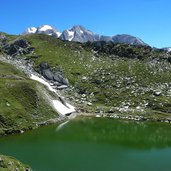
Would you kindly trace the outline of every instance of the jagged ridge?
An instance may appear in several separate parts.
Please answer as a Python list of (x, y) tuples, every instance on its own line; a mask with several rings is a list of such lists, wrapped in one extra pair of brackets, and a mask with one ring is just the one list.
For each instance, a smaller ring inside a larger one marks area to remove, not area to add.
[(44, 25), (37, 28), (33, 27), (27, 28), (23, 33), (23, 35), (30, 34), (44, 34), (49, 35), (54, 37), (59, 38), (63, 40), (79, 42), (86, 42), (91, 41), (89, 42), (100, 41), (110, 42), (119, 43), (123, 43), (135, 45), (147, 45), (147, 44), (143, 42), (140, 38), (125, 34), (118, 35), (112, 36), (107, 36), (96, 34), (80, 25), (73, 26), (72, 28), (64, 30), (62, 33), (53, 27), (48, 25)]

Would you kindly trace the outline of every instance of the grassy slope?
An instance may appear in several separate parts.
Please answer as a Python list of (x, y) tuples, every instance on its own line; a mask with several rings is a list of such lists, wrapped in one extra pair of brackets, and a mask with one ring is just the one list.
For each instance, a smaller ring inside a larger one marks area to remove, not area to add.
[(2, 155), (0, 155), (0, 170), (3, 171), (17, 171), (15, 170), (24, 171), (31, 171), (30, 167), (25, 165), (18, 161), (14, 158), (13, 157), (9, 157)]
[[(33, 35), (29, 36), (24, 36), (27, 40), (31, 42), (32, 46), (36, 48), (35, 54), (39, 57), (35, 58), (35, 67), (39, 65), (42, 62), (47, 62), (52, 66), (57, 67), (63, 70), (66, 76), (74, 87), (74, 91), (69, 91), (68, 94), (76, 101), (77, 105), (81, 104), (81, 108), (85, 107), (88, 112), (94, 112), (98, 109), (107, 112), (114, 106), (113, 112), (120, 112), (116, 107), (122, 108), (126, 106), (130, 109), (135, 109), (138, 107), (145, 108), (145, 112), (137, 112), (139, 114), (155, 118), (169, 118), (171, 106), (170, 88), (171, 72), (170, 65), (164, 57), (165, 53), (159, 51), (146, 48), (141, 48), (125, 45), (116, 45), (115, 49), (121, 51), (121, 55), (108, 53), (104, 54), (102, 53), (95, 57), (95, 54), (90, 47), (86, 47), (78, 43), (66, 42), (44, 35)], [(128, 52), (141, 56), (139, 57), (144, 60), (132, 59), (127, 56)], [(83, 102), (87, 101), (92, 102), (93, 106), (89, 107)], [(135, 111), (127, 110), (130, 114), (138, 114)], [(162, 92), (160, 96), (153, 95), (158, 91)]]
[(43, 61), (47, 62), (51, 65), (63, 70), (67, 77), (70, 78), (70, 82), (74, 85), (77, 80), (77, 76), (81, 75), (86, 75), (90, 73), (96, 67), (98, 67), (99, 63), (93, 61), (91, 57), (91, 52), (84, 49), (80, 43), (66, 42), (61, 41), (61, 40), (44, 35), (33, 35), (24, 37), (25, 38), (31, 42), (32, 46), (36, 48), (36, 54), (40, 56), (35, 60), (35, 64), (38, 65)]
[(38, 125), (36, 124), (38, 124), (49, 119), (54, 118), (58, 115), (53, 111), (50, 106), (48, 106), (47, 102), (43, 96), (40, 90), (41, 89), (46, 90), (43, 86), (29, 79), (22, 73), (12, 66), (11, 65), (0, 62), (0, 97), (0, 135), (13, 133), (16, 132), (20, 132), (20, 130), (25, 130), (32, 129)]

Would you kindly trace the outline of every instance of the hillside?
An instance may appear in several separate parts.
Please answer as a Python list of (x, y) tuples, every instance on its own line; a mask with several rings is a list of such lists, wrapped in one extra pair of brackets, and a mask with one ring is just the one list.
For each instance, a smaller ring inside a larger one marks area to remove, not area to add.
[(21, 72), (11, 65), (6, 63), (0, 62), (0, 90), (1, 88), (0, 95), (0, 135), (23, 132), (26, 130), (35, 128), (42, 124), (46, 121), (50, 119), (58, 117), (57, 113), (49, 106), (46, 97), (42, 91), (49, 93), (42, 85), (27, 78), (26, 75)]
[[(23, 39), (27, 41), (29, 46), (22, 51), (20, 47), (20, 54), (14, 54), (14, 59), (17, 57), (25, 59), (30, 62), (34, 62), (34, 69), (41, 74), (41, 67), (42, 63), (48, 65), (48, 68), (46, 76), (53, 81), (52, 74), (60, 72), (62, 76), (68, 79), (70, 86), (63, 92), (70, 101), (74, 102), (79, 112), (93, 113), (97, 113), (104, 116), (129, 118), (134, 117), (138, 119), (149, 119), (170, 121), (171, 107), (171, 93), (170, 89), (171, 69), (170, 64), (171, 54), (164, 50), (152, 48), (148, 46), (136, 46), (125, 44), (106, 43), (102, 41), (98, 42), (94, 42), (80, 43), (64, 41), (46, 35), (36, 34), (17, 37), (19, 39)], [(3, 53), (8, 53), (8, 48), (2, 48)], [(13, 44), (13, 40), (8, 40), (9, 44)], [(32, 51), (28, 51), (28, 49), (32, 49)]]

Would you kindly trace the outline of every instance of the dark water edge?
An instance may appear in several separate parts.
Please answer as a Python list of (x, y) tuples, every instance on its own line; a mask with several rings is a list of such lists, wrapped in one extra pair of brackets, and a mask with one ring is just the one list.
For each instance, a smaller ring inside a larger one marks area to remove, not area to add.
[(7, 155), (13, 156), (25, 163), (27, 163), (32, 167), (34, 171), (102, 171), (111, 171), (116, 170), (121, 171), (130, 170), (145, 171), (143, 170), (171, 171), (171, 124), (155, 122), (141, 122), (117, 120), (109, 119), (105, 118), (79, 117), (66, 124), (60, 129), (57, 129), (58, 125), (51, 125), (27, 132), (21, 135), (14, 135), (0, 138), (0, 153)]

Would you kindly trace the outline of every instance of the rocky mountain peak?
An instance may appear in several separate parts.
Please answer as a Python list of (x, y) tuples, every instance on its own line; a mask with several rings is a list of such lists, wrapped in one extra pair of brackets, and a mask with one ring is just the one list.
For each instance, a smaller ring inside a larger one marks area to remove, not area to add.
[(87, 29), (80, 25), (76, 25), (71, 28), (71, 29), (77, 31), (75, 30), (80, 30), (84, 31), (87, 30)]
[(30, 27), (25, 30), (22, 34), (24, 35), (31, 34), (44, 34), (56, 37), (57, 38), (59, 38), (61, 34), (62, 33), (53, 27), (49, 25), (43, 25), (36, 28), (37, 27)]
[(82, 34), (86, 33), (94, 35), (92, 34), (95, 34), (91, 31), (80, 25), (76, 25), (74, 26), (69, 30), (71, 30), (78, 33), (78, 34)]
[(86, 42), (91, 41), (89, 42), (101, 41), (119, 43), (124, 43), (134, 45), (147, 45), (147, 44), (143, 42), (140, 38), (125, 34), (110, 36), (100, 35), (93, 32), (80, 25), (76, 25), (69, 29), (64, 30), (62, 33), (53, 27), (49, 25), (42, 25), (42, 26), (35, 28), (37, 27), (31, 27), (27, 28), (25, 32), (22, 34), (44, 34), (49, 35), (54, 37), (59, 38), (63, 40), (79, 42), (83, 43)]
[(116, 43), (124, 43), (134, 45), (146, 45), (141, 39), (127, 34), (123, 34), (119, 35), (116, 35), (112, 37), (112, 41)]
[(99, 36), (96, 36), (96, 34), (80, 25), (76, 25), (71, 28), (72, 29), (64, 30), (64, 31), (61, 36), (62, 41), (63, 40), (66, 40), (80, 42), (85, 42), (89, 41), (94, 42), (92, 41), (97, 41), (99, 40)]
[(32, 34), (36, 33), (37, 29), (36, 27), (30, 27), (26, 29), (23, 34)]
[(60, 37), (61, 33), (62, 32), (60, 32), (56, 29), (53, 27), (49, 25), (43, 25), (39, 27), (38, 26), (36, 33), (39, 34), (44, 34), (52, 36), (57, 38)]

